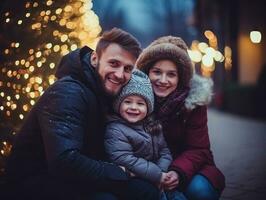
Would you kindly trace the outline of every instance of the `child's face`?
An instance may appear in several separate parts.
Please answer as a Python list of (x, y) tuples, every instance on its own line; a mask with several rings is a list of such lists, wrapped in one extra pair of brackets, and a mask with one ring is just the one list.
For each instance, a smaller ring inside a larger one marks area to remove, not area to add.
[(131, 123), (135, 123), (145, 118), (147, 114), (147, 105), (144, 99), (141, 97), (137, 95), (133, 95), (126, 97), (122, 102), (120, 106), (120, 113), (121, 117)]

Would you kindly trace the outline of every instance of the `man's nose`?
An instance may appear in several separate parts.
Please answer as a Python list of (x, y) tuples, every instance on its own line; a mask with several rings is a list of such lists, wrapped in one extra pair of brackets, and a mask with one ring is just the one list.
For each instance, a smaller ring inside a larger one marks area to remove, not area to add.
[(123, 79), (124, 75), (124, 68), (122, 67), (118, 67), (120, 68), (117, 68), (114, 74), (117, 79)]

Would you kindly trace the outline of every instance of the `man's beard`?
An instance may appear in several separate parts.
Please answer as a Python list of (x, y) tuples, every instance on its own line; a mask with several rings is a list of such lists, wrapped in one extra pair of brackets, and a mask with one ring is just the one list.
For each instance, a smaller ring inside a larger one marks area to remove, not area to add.
[(105, 81), (101, 76), (99, 73), (99, 66), (100, 68), (99, 62), (98, 62), (95, 68), (96, 76), (97, 74), (99, 84), (101, 91), (103, 91), (105, 97), (109, 99), (114, 99), (118, 94), (120, 90), (119, 91), (115, 93), (116, 92), (111, 92), (106, 89), (105, 85)]

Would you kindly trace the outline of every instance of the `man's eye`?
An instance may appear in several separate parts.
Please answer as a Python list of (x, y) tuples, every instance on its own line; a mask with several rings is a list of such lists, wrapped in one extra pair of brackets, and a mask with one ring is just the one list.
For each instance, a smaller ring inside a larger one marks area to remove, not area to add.
[(125, 100), (124, 102), (125, 104), (129, 104), (132, 103), (128, 100)]
[(110, 65), (113, 67), (117, 66), (117, 62), (115, 61), (109, 61)]
[(129, 73), (134, 69), (130, 66), (125, 66), (124, 70), (126, 70), (124, 71)]

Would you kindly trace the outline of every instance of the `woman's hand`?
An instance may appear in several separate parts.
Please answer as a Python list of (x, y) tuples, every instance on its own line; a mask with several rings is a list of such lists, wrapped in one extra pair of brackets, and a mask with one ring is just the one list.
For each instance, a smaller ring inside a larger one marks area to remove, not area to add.
[(173, 171), (168, 171), (170, 172), (167, 172), (165, 176), (169, 177), (163, 182), (163, 186), (165, 190), (171, 190), (177, 187), (179, 183), (179, 174), (178, 176), (177, 172)]

